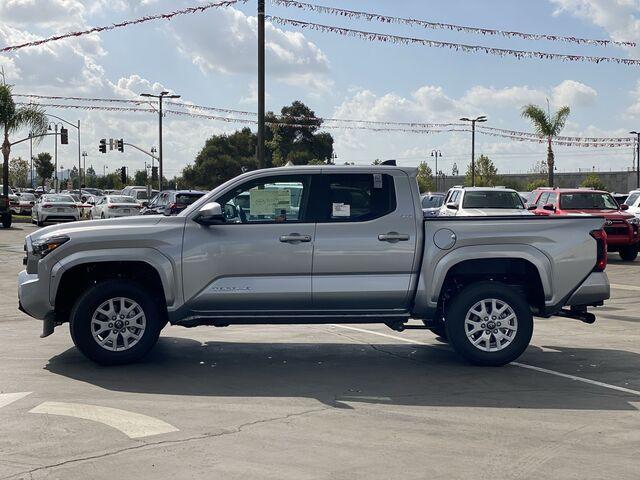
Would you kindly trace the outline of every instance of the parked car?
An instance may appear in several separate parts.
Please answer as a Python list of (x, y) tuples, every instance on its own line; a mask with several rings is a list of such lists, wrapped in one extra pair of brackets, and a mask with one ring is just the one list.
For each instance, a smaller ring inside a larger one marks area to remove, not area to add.
[(627, 198), (623, 204), (628, 205), (628, 213), (634, 215), (640, 219), (640, 190), (635, 190), (630, 192)]
[(629, 194), (613, 192), (612, 191), (611, 195), (616, 201), (619, 205), (625, 204)]
[[(152, 348), (166, 323), (183, 326), (249, 324), (382, 323), (399, 332), (410, 319), (422, 319), (425, 327), (445, 335), (453, 348), (469, 361), (481, 365), (502, 365), (518, 358), (528, 346), (533, 332), (533, 315), (547, 317), (557, 314), (591, 323), (596, 318), (586, 307), (601, 305), (609, 296), (603, 219), (589, 216), (550, 219), (543, 217), (501, 217), (423, 218), (415, 168), (385, 166), (337, 167), (323, 165), (255, 170), (230, 180), (190, 205), (177, 216), (140, 216), (64, 226), (50, 227), (30, 234), (25, 239), (26, 269), (19, 274), (19, 308), (43, 322), (43, 336), (51, 335), (56, 325), (69, 322), (72, 339), (82, 353), (100, 364), (121, 364), (138, 360)], [(241, 215), (236, 199), (248, 197), (250, 214)]]
[(141, 206), (135, 199), (129, 196), (121, 195), (107, 195), (99, 198), (89, 211), (89, 219), (99, 219), (114, 218), (130, 216), (136, 216), (140, 214)]
[(540, 189), (536, 190), (535, 200), (531, 207), (536, 215), (588, 215), (604, 217), (607, 222), (604, 229), (607, 234), (607, 244), (609, 252), (618, 252), (624, 261), (634, 261), (640, 250), (640, 220), (626, 210), (630, 208), (627, 204), (619, 205), (608, 192), (588, 189), (556, 189)]
[(19, 215), (31, 215), (32, 209), (36, 201), (36, 197), (34, 193), (21, 192), (19, 195)]
[(533, 214), (527, 210), (519, 194), (514, 190), (501, 187), (460, 187), (454, 187), (449, 190), (439, 213), (440, 216), (509, 216), (514, 215), (521, 216), (531, 216)]
[(429, 193), (421, 196), (421, 204), (423, 213), (425, 217), (430, 217), (437, 216), (442, 205), (444, 201), (445, 195), (444, 193)]
[(75, 200), (71, 195), (61, 194), (44, 194), (36, 201), (32, 209), (32, 222), (40, 226), (48, 222), (63, 222), (78, 221), (80, 218), (80, 213)]
[(169, 191), (163, 191), (154, 196), (150, 201), (146, 207), (141, 210), (141, 215), (176, 215), (182, 211), (188, 206), (207, 193), (203, 191), (189, 190), (173, 190)]
[(12, 214), (14, 214), (18, 215), (20, 212), (20, 198), (17, 194), (11, 193), (9, 195), (9, 207)]

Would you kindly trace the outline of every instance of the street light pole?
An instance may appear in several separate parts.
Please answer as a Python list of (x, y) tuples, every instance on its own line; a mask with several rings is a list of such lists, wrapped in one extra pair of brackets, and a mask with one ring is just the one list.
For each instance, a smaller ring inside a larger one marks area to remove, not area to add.
[(487, 121), (487, 117), (483, 115), (471, 120), (470, 118), (464, 117), (459, 120), (471, 123), (472, 127), (472, 143), (471, 166), (471, 186), (474, 187), (475, 185), (475, 127), (476, 123), (483, 123)]
[(435, 171), (434, 169), (435, 175), (434, 174), (435, 181), (435, 190), (437, 193), (438, 189), (438, 157), (442, 157), (442, 153), (438, 150), (434, 150), (431, 152), (431, 156), (436, 158), (435, 159)]
[(167, 91), (163, 91), (158, 95), (146, 93), (139, 94), (144, 97), (148, 97), (157, 98), (159, 103), (158, 105), (159, 123), (159, 146), (158, 151), (159, 173), (159, 178), (158, 182), (159, 186), (159, 191), (162, 191), (163, 187), (162, 183), (163, 181), (163, 140), (162, 142), (163, 134), (162, 126), (163, 110), (163, 98), (167, 98), (174, 99), (182, 97), (176, 94), (171, 94)]
[(640, 132), (634, 131), (631, 132), (631, 134), (636, 135), (636, 163), (635, 167), (636, 171), (636, 188), (640, 190)]
[(31, 179), (30, 181), (31, 187), (33, 190), (34, 185), (33, 178), (34, 174), (33, 167), (33, 132), (29, 131), (30, 149), (30, 174)]
[(80, 190), (81, 189), (83, 184), (86, 188), (86, 162), (87, 152), (85, 151), (83, 151), (81, 155), (82, 155), (83, 161), (82, 176), (84, 180), (83, 181), (80, 186)]
[(265, 168), (265, 76), (265, 0), (258, 0), (257, 4), (258, 28), (258, 121), (257, 144), (257, 161), (260, 168)]

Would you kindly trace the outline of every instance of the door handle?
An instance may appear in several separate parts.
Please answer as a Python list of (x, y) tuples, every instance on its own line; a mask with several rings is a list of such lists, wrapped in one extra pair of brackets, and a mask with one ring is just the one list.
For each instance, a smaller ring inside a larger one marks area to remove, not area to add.
[(311, 242), (312, 238), (311, 235), (301, 235), (297, 233), (292, 233), (292, 234), (280, 236), (278, 241), (285, 243), (290, 243)]
[(396, 232), (390, 232), (386, 234), (379, 234), (378, 236), (378, 240), (392, 243), (396, 243), (400, 241), (408, 241), (411, 237), (407, 234), (400, 234)]

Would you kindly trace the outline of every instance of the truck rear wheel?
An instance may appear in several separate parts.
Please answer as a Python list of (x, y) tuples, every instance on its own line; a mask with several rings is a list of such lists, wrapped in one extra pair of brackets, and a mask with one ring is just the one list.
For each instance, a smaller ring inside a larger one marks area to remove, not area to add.
[(516, 360), (528, 347), (533, 331), (533, 317), (529, 306), (523, 295), (514, 289), (504, 284), (496, 282), (482, 282), (467, 286), (453, 299), (447, 312), (445, 325), (449, 341), (458, 354), (474, 364), (485, 366), (501, 366)]
[(153, 347), (157, 341), (164, 322), (164, 317), (152, 295), (136, 282), (124, 279), (101, 281), (84, 292), (76, 302), (70, 316), (70, 331), (74, 344), (85, 356), (97, 363), (105, 365), (112, 365), (132, 363), (144, 357)]
[(639, 252), (639, 248), (638, 245), (632, 245), (634, 246), (625, 247), (620, 250), (619, 253), (620, 256), (623, 261), (634, 261), (637, 257)]

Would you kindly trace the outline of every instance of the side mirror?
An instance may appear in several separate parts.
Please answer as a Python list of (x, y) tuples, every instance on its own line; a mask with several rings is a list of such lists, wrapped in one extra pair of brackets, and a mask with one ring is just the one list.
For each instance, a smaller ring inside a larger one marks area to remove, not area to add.
[(527, 210), (532, 211), (537, 210), (537, 205), (533, 204), (535, 205), (531, 205), (527, 206)]
[(622, 211), (626, 211), (629, 210), (629, 205), (625, 204), (621, 204), (620, 206), (620, 210)]
[(208, 202), (199, 210), (198, 214), (194, 217), (194, 221), (202, 225), (212, 225), (221, 224), (226, 222), (226, 218), (223, 212), (222, 208), (220, 204), (216, 202)]
[(556, 207), (552, 204), (545, 204), (543, 207), (544, 210), (551, 211), (555, 212), (556, 211)]
[(453, 210), (459, 210), (459, 206), (455, 203), (447, 203), (446, 206), (446, 208)]

